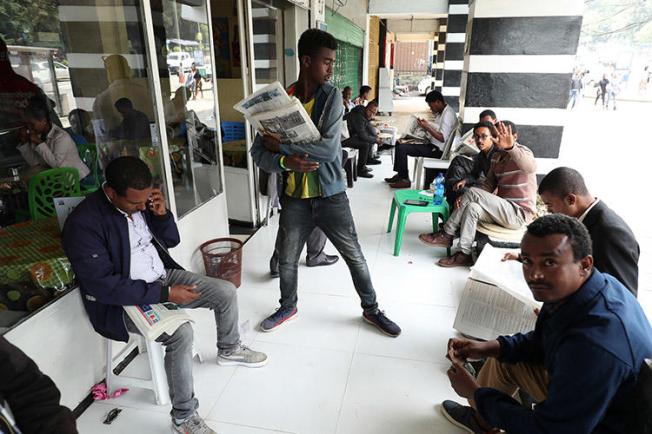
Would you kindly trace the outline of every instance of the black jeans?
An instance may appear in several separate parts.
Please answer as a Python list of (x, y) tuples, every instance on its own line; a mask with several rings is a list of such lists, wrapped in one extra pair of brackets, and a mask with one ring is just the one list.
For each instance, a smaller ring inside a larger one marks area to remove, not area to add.
[(363, 310), (368, 313), (375, 313), (378, 308), (375, 291), (372, 284), (370, 275), (365, 259), (358, 241), (354, 223), (346, 193), (343, 192), (326, 198), (296, 199), (285, 195), (280, 199), (283, 211), (280, 216), (280, 223), (279, 234), (280, 239), (279, 254), (279, 267), (281, 296), (280, 303), (282, 308), (291, 308), (296, 307), (298, 299), (297, 295), (298, 279), (298, 262), (301, 252), (306, 241), (315, 227), (321, 228), (327, 237), (333, 244), (348, 265), (356, 291), (360, 297)]
[(442, 151), (433, 145), (429, 144), (406, 144), (397, 142), (395, 149), (394, 164), (394, 171), (398, 173), (398, 176), (402, 179), (409, 179), (408, 160), (408, 156), (418, 157), (417, 156), (436, 158), (441, 157)]
[(371, 152), (373, 148), (373, 143), (364, 142), (360, 140), (354, 138), (350, 138), (343, 143), (343, 146), (353, 148), (359, 150), (358, 157), (358, 171), (364, 172), (366, 169), (366, 165), (370, 156)]

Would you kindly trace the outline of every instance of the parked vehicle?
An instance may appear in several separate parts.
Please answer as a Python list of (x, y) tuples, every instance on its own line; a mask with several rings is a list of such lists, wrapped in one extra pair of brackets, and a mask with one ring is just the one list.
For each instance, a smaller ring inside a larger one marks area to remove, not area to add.
[(193, 57), (189, 53), (185, 52), (172, 52), (167, 55), (167, 62), (168, 68), (171, 73), (176, 73), (180, 71), (185, 71), (189, 70), (195, 61)]

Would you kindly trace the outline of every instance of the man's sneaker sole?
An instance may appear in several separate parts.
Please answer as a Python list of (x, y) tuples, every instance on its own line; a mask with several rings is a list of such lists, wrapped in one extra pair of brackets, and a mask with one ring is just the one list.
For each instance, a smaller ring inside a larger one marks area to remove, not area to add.
[(268, 358), (263, 361), (254, 363), (250, 363), (225, 359), (221, 359), (218, 355), (217, 364), (221, 366), (239, 366), (251, 368), (257, 368), (262, 367), (266, 365), (269, 359)]
[(270, 333), (277, 330), (278, 329), (285, 324), (292, 321), (296, 319), (298, 315), (298, 310), (295, 314), (288, 318), (287, 318), (274, 326), (273, 328), (267, 329), (263, 328), (262, 323), (259, 327), (259, 330), (266, 333)]
[(473, 430), (461, 423), (457, 421), (450, 415), (448, 413), (445, 409), (443, 405), (440, 404), (439, 407), (440, 407), (440, 411), (447, 420), (451, 423), (464, 431), (473, 434), (477, 434)]
[(387, 336), (395, 338), (401, 335), (399, 334), (391, 334), (387, 332), (380, 327), (374, 322), (368, 319), (363, 315), (362, 317), (364, 321), (374, 326), (379, 331)]

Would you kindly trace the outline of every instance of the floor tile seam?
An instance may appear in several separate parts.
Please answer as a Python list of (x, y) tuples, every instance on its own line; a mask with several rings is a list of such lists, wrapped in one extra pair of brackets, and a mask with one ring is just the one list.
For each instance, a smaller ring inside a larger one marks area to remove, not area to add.
[(263, 430), (267, 432), (283, 434), (297, 434), (297, 433), (290, 431), (281, 430), (273, 428), (265, 427), (254, 425), (238, 423), (231, 422), (227, 420), (216, 419), (206, 418), (205, 421), (215, 423), (222, 423), (240, 427), (251, 428), (259, 430)]
[(443, 360), (441, 361), (434, 361), (431, 359), (428, 360), (408, 357), (394, 356), (378, 354), (373, 353), (364, 351), (355, 351), (355, 355), (367, 356), (385, 359), (392, 359), (398, 361), (415, 362), (436, 365), (448, 366), (450, 363)]
[[(355, 352), (351, 356), (345, 385), (340, 402), (340, 405), (338, 409), (337, 417), (335, 427), (335, 432), (336, 434), (339, 430), (340, 423), (344, 406), (345, 400), (349, 387), (349, 382), (351, 378), (353, 362), (355, 358)], [(359, 332), (358, 335), (359, 338)]]

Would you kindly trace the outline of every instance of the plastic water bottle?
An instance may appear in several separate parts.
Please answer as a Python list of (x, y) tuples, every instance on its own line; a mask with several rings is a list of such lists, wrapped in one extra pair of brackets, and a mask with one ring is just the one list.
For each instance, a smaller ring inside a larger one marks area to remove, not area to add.
[(441, 205), (444, 200), (445, 188), (444, 183), (445, 185), (445, 179), (443, 173), (440, 172), (437, 176), (434, 181), (434, 185), (433, 204), (436, 205)]

